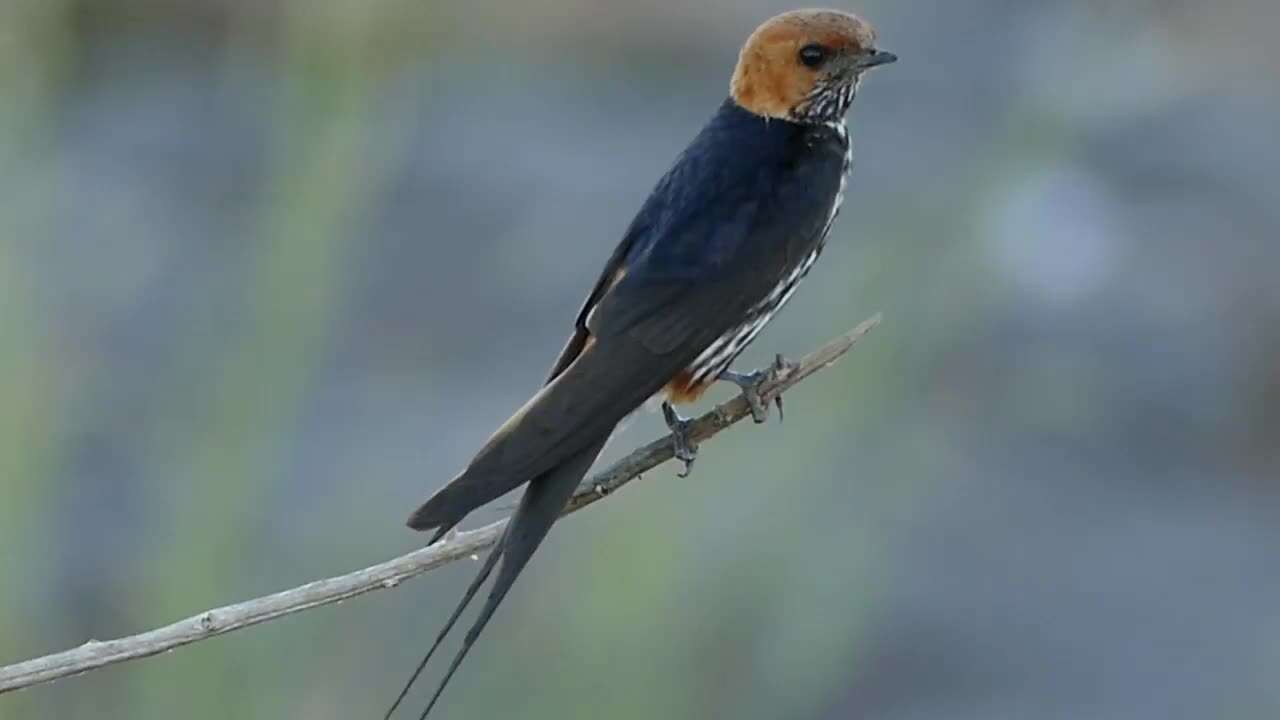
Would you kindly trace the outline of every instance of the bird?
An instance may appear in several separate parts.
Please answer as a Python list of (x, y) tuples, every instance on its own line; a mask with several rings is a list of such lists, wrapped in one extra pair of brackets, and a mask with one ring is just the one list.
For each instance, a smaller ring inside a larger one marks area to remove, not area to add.
[(650, 399), (658, 397), (686, 475), (697, 451), (673, 405), (694, 402), (718, 379), (736, 383), (747, 397), (757, 422), (765, 421), (758, 389), (771, 370), (736, 374), (729, 367), (789, 299), (819, 257), (841, 206), (852, 158), (845, 118), (867, 70), (897, 61), (895, 54), (878, 48), (874, 27), (853, 13), (827, 9), (801, 9), (771, 17), (752, 32), (740, 50), (726, 98), (654, 188), (616, 246), (578, 313), (569, 337), (541, 388), (495, 431), (465, 468), (410, 515), (407, 525), (417, 531), (432, 531), (431, 544), (441, 540), (474, 510), (523, 485), (526, 489), (505, 529), (463, 597), (386, 715), (389, 719), (495, 567), (498, 574), (486, 600), (420, 718), (425, 719), (617, 426)]

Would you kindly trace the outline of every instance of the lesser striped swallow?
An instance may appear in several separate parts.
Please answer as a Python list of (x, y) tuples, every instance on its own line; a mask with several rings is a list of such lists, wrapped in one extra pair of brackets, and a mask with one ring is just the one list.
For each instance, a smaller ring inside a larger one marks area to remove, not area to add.
[(571, 335), (542, 388), (494, 433), (465, 469), (413, 513), (407, 523), (414, 530), (434, 530), (434, 544), (475, 509), (522, 485), (528, 485), (506, 530), (390, 711), (389, 718), (469, 602), (500, 561), (497, 578), (478, 616), (421, 717), (425, 718), (617, 425), (653, 395), (664, 397), (663, 411), (677, 438), (677, 456), (691, 463), (694, 451), (671, 404), (695, 401), (718, 377), (740, 383), (761, 422), (759, 397), (750, 394), (762, 377), (729, 372), (729, 366), (787, 301), (820, 254), (840, 207), (851, 160), (851, 148), (844, 119), (867, 69), (895, 61), (895, 55), (877, 48), (874, 28), (855, 15), (835, 10), (796, 10), (770, 19), (753, 32), (742, 48), (730, 84), (730, 94), (651, 193), (612, 254), (579, 312)]

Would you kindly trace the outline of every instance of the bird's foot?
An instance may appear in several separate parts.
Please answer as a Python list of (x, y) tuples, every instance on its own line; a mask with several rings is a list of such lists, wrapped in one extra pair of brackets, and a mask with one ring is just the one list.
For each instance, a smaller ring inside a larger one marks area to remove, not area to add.
[[(760, 424), (767, 420), (769, 407), (761, 396), (760, 389), (764, 384), (772, 382), (794, 369), (795, 365), (784, 358), (782, 354), (777, 354), (774, 361), (768, 368), (756, 370), (749, 373), (739, 373), (726, 369), (717, 378), (732, 383), (739, 387), (744, 398), (747, 402), (754, 422)], [(784, 417), (782, 394), (778, 394), (773, 399), (778, 409), (780, 422)]]
[(688, 477), (696, 457), (698, 448), (696, 443), (689, 438), (690, 420), (679, 416), (671, 403), (663, 402), (662, 411), (665, 422), (672, 434), (674, 456), (684, 464), (684, 471), (677, 473), (680, 478)]

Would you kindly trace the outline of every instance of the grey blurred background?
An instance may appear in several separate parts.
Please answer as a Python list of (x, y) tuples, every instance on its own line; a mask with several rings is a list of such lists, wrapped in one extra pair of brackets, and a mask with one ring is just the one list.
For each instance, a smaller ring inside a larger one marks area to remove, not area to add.
[[(444, 698), (443, 718), (1272, 718), (1280, 715), (1280, 236), (1280, 5), (1271, 0), (866, 1), (857, 6), (902, 61), (869, 77), (851, 115), (857, 158), (849, 196), (822, 265), (745, 358), (745, 366), (809, 349), (881, 309), (886, 322), (841, 364), (790, 393), (786, 424), (737, 428), (706, 446), (693, 478), (678, 481), (670, 465), (556, 529)], [(723, 98), (738, 45), (761, 20), (790, 6), (774, 2), (627, 3), (392, 0), (5, 0), (0, 5), (0, 664), (130, 632), (388, 558), (423, 541), (400, 524), (540, 382), (596, 272), (656, 179)], [(0, 718), (378, 718), (477, 566), (463, 562), (400, 587), (133, 663), (0, 698)], [(611, 458), (660, 433), (660, 421), (645, 415), (610, 447)]]

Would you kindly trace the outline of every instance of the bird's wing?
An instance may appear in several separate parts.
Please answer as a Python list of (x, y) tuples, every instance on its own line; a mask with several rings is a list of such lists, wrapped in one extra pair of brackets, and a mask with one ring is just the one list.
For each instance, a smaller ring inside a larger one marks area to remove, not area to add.
[(751, 301), (732, 275), (722, 277), (669, 264), (670, 255), (636, 250), (705, 242), (709, 235), (750, 233), (754, 204), (744, 203), (733, 212), (692, 218), (681, 226), (661, 228), (662, 238), (639, 238), (620, 248), (583, 308), (576, 331), (557, 363), (551, 380), (497, 430), (464, 471), (436, 493), (410, 517), (409, 527), (443, 533), (470, 512), (553, 468), (610, 433), (616, 424), (658, 391), (736, 321)]

